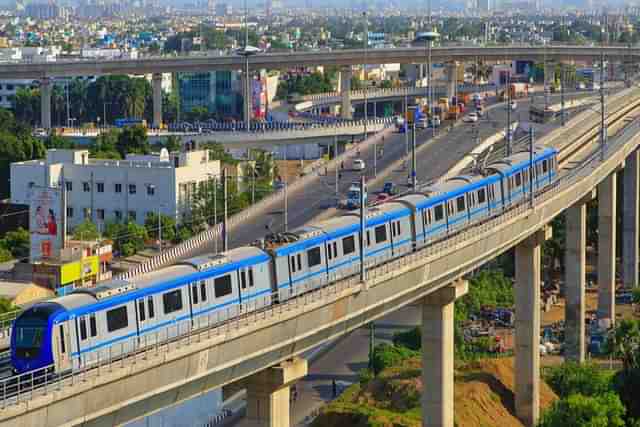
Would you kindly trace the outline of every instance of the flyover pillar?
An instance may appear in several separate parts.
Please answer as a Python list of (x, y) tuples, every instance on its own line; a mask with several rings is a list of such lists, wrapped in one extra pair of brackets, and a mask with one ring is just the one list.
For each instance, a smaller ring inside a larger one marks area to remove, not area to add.
[(290, 427), (290, 385), (306, 376), (308, 371), (306, 359), (295, 358), (284, 362), (279, 365), (261, 371), (242, 381), (247, 391), (247, 405), (246, 416), (240, 425), (244, 427)]
[(613, 324), (615, 321), (615, 273), (616, 251), (616, 173), (614, 172), (602, 181), (597, 187), (598, 205), (598, 259), (597, 266), (598, 288), (598, 308), (597, 313), (599, 319), (609, 319)]
[(555, 77), (555, 62), (548, 60), (544, 64), (544, 86), (545, 94), (544, 92), (545, 99), (545, 109), (549, 104), (549, 96), (551, 89), (551, 85), (553, 85)]
[(41, 124), (42, 128), (47, 129), (51, 129), (51, 98), (52, 94), (51, 79), (44, 77), (40, 82), (41, 120)]
[(545, 227), (527, 238), (516, 246), (515, 255), (516, 278), (515, 291), (515, 404), (516, 415), (526, 427), (533, 427), (538, 423), (539, 413), (540, 356), (539, 352), (540, 336), (540, 265), (541, 245), (551, 232), (550, 227)]
[(162, 73), (154, 73), (152, 77), (152, 84), (153, 106), (153, 128), (160, 128), (162, 124)]
[(464, 281), (458, 281), (425, 297), (422, 303), (422, 373), (423, 391), (421, 403), (423, 416), (421, 424), (425, 427), (454, 427), (454, 303), (456, 299), (466, 294), (468, 290), (468, 283)]
[(585, 311), (586, 307), (585, 294), (586, 234), (586, 203), (581, 201), (567, 209), (565, 216), (566, 220), (565, 287), (565, 360), (571, 360), (582, 363), (585, 358)]
[(623, 281), (625, 288), (634, 288), (638, 286), (638, 279), (639, 275), (638, 266), (638, 251), (640, 243), (638, 230), (639, 224), (639, 194), (640, 164), (639, 160), (640, 150), (635, 150), (627, 157), (623, 171), (623, 185), (624, 190), (623, 201), (623, 210), (622, 255)]
[(456, 95), (457, 81), (457, 72), (459, 64), (455, 60), (450, 62), (446, 63), (446, 95), (450, 103), (452, 98), (452, 97)]
[(341, 108), (341, 118), (346, 119), (352, 119), (351, 92), (351, 84), (352, 72), (350, 67), (343, 67), (340, 71), (339, 76), (340, 84)]
[(252, 84), (253, 82), (249, 74), (246, 71), (242, 73), (243, 101), (243, 119), (248, 130), (249, 123), (250, 123), (251, 117), (252, 107), (251, 109), (252, 101), (251, 97), (252, 93)]

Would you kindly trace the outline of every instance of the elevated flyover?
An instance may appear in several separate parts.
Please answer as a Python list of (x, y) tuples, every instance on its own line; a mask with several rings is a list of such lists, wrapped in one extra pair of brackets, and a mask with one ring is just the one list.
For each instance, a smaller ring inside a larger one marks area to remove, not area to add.
[[(206, 72), (216, 70), (242, 70), (245, 64), (245, 58), (237, 55), (223, 55), (219, 56), (180, 56), (144, 57), (137, 59), (103, 60), (64, 60), (52, 62), (33, 63), (21, 62), (5, 62), (0, 65), (0, 78), (40, 79), (50, 77), (65, 77), (89, 75), (170, 73), (179, 72)], [(598, 60), (603, 49), (608, 59), (616, 60), (635, 60), (640, 53), (640, 48), (624, 46), (593, 47), (585, 46), (549, 46), (507, 45), (491, 47), (436, 47), (432, 49), (432, 57), (434, 62), (516, 59), (538, 61), (546, 59), (551, 61), (588, 60)], [(363, 63), (364, 51), (360, 49), (308, 52), (274, 53), (261, 54), (248, 57), (250, 69), (287, 69), (293, 67), (328, 65), (353, 65)], [(373, 64), (396, 63), (426, 63), (425, 47), (399, 48), (369, 49), (367, 53), (368, 63)]]
[[(182, 333), (177, 339), (162, 340), (163, 331), (158, 331), (159, 344), (146, 347), (122, 359), (112, 360), (107, 349), (101, 354), (99, 366), (37, 384), (29, 383), (29, 376), (21, 378), (23, 385), (16, 394), (15, 382), (2, 384), (0, 424), (15, 426), (93, 425), (117, 425), (143, 416), (160, 408), (253, 375), (331, 339), (346, 333), (405, 305), (419, 301), (423, 304), (424, 340), (434, 346), (434, 351), (424, 351), (424, 357), (431, 358), (440, 371), (434, 372), (431, 365), (425, 364), (423, 379), (433, 381), (426, 374), (438, 374), (438, 396), (423, 396), (423, 410), (430, 415), (440, 411), (443, 418), (452, 417), (452, 399), (446, 406), (442, 401), (452, 389), (453, 374), (452, 353), (453, 331), (452, 302), (464, 289), (451, 283), (512, 247), (516, 247), (516, 399), (516, 413), (528, 426), (537, 422), (537, 390), (539, 378), (539, 316), (540, 244), (549, 234), (546, 225), (563, 211), (584, 203), (598, 186), (598, 197), (606, 197), (606, 188), (629, 157), (637, 156), (640, 139), (638, 121), (627, 115), (619, 118), (620, 125), (602, 148), (588, 133), (594, 131), (583, 119), (576, 124), (586, 141), (579, 145), (560, 131), (547, 141), (562, 151), (559, 180), (548, 189), (492, 218), (460, 229), (423, 250), (368, 270), (364, 282), (357, 277), (349, 277), (289, 301), (220, 325), (202, 325), (200, 330)], [(601, 239), (603, 245), (611, 245), (611, 237)], [(615, 215), (601, 216), (615, 222)], [(637, 94), (629, 90), (626, 95), (636, 98)]]

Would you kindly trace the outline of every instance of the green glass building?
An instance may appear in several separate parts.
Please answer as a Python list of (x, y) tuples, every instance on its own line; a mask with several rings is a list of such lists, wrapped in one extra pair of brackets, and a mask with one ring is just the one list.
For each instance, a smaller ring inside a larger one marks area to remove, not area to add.
[(176, 86), (179, 92), (181, 114), (192, 112), (196, 107), (204, 107), (219, 120), (228, 119), (242, 120), (243, 102), (241, 77), (239, 73), (230, 71), (212, 71), (214, 72), (182, 73), (176, 73)]

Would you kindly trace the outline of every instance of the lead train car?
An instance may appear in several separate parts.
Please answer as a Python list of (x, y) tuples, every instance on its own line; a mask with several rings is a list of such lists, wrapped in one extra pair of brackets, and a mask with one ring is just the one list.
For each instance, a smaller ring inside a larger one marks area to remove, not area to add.
[(241, 247), (216, 256), (194, 258), (129, 281), (116, 280), (95, 288), (79, 289), (68, 295), (35, 305), (22, 313), (15, 321), (11, 337), (11, 362), (15, 372), (20, 373), (53, 365), (58, 372), (89, 365), (98, 359), (113, 358), (144, 345), (149, 345), (195, 328), (217, 323), (271, 304), (273, 275), (269, 255), (256, 247)]

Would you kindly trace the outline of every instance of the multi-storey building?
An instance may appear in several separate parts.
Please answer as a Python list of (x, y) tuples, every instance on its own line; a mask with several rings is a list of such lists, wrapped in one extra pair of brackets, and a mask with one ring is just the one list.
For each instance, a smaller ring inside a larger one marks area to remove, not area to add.
[(168, 153), (146, 156), (132, 156), (127, 160), (90, 159), (88, 150), (51, 149), (47, 151), (46, 159), (11, 163), (11, 200), (15, 203), (28, 203), (29, 189), (34, 186), (63, 186), (66, 190), (66, 207), (67, 225), (71, 228), (87, 219), (99, 225), (108, 222), (130, 220), (143, 224), (147, 215), (159, 212), (176, 218), (180, 221), (189, 211), (193, 197), (201, 183), (207, 182), (221, 173), (221, 161), (210, 159), (207, 150)]
[(205, 107), (209, 112), (217, 115), (219, 119), (230, 118), (238, 119), (242, 117), (243, 102), (241, 76), (238, 72), (226, 71), (217, 71), (213, 72), (191, 73), (177, 73), (177, 86), (180, 98), (180, 112), (185, 113), (191, 112), (196, 107)]

